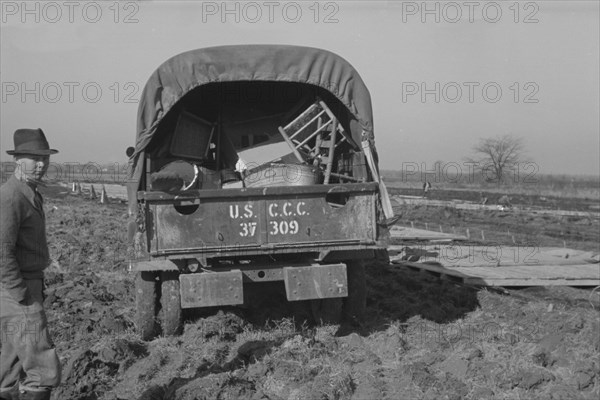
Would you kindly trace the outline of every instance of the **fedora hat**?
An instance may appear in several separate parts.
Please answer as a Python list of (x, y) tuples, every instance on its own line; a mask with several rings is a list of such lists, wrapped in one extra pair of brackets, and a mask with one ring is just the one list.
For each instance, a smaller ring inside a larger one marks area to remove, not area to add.
[(15, 149), (7, 151), (7, 154), (12, 155), (20, 155), (24, 154), (37, 155), (49, 155), (58, 153), (58, 151), (54, 149), (50, 149), (48, 142), (42, 130), (38, 128), (39, 129), (17, 129), (14, 134), (14, 145)]

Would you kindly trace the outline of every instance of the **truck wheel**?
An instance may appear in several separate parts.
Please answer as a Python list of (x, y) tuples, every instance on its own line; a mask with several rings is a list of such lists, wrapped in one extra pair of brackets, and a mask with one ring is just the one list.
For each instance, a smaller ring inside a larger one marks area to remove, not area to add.
[(157, 285), (155, 273), (148, 271), (137, 272), (135, 280), (136, 306), (135, 323), (136, 329), (142, 340), (150, 340), (155, 337), (157, 330), (156, 322), (157, 300)]
[(161, 300), (160, 298), (161, 310), (159, 317), (163, 335), (167, 336), (171, 336), (180, 334), (182, 329), (182, 315), (180, 291), (179, 273), (172, 271), (163, 271), (161, 274)]
[(325, 299), (311, 300), (311, 306), (313, 317), (317, 324), (336, 324), (340, 323), (342, 316), (343, 298), (327, 298)]
[(366, 314), (366, 304), (367, 292), (365, 270), (365, 264), (363, 260), (348, 260), (346, 263), (347, 268), (348, 290), (348, 297), (344, 298), (343, 314), (346, 319), (353, 322), (359, 322), (363, 320)]

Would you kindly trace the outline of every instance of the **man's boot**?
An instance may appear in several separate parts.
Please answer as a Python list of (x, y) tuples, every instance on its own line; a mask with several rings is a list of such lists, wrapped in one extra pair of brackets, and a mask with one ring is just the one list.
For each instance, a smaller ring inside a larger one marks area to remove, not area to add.
[(18, 382), (12, 389), (0, 391), (0, 400), (20, 400), (19, 393), (19, 387)]
[(20, 397), (18, 397), (18, 400), (50, 400), (51, 390), (45, 389), (43, 390), (21, 390), (20, 393)]

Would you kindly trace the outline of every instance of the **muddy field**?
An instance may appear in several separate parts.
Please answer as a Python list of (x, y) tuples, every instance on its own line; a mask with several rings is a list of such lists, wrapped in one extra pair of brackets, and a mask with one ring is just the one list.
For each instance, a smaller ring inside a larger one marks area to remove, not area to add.
[(520, 212), (503, 211), (496, 209), (486, 209), (466, 210), (453, 207), (430, 206), (424, 204), (420, 205), (407, 205), (395, 207), (396, 215), (400, 215), (399, 225), (438, 231), (440, 227), (444, 233), (453, 233), (465, 236), (468, 228), (470, 241), (464, 244), (480, 244), (506, 246), (520, 246), (533, 249), (544, 247), (563, 247), (580, 250), (597, 250), (600, 242), (600, 219), (598, 213), (582, 213), (578, 216), (566, 216)]
[[(512, 204), (519, 207), (527, 207), (549, 209), (557, 209), (570, 211), (597, 212), (600, 210), (600, 206), (598, 198), (593, 195), (587, 196), (583, 196), (576, 190), (572, 191), (573, 197), (562, 195), (547, 195), (520, 193), (511, 193), (509, 188), (503, 190), (496, 188), (493, 190), (482, 188), (481, 190), (459, 189), (442, 189), (438, 190), (434, 188), (429, 192), (428, 197), (433, 200), (456, 200), (479, 203), (482, 197), (488, 198), (488, 204), (497, 204), (498, 200), (504, 195), (508, 195), (511, 199)], [(390, 195), (400, 195), (421, 196), (424, 192), (419, 188), (410, 188), (400, 187), (399, 183), (391, 182), (388, 188)], [(595, 189), (591, 189), (585, 192), (592, 193), (600, 188), (596, 187)]]
[[(365, 323), (317, 326), (310, 320), (305, 304), (286, 303), (283, 285), (261, 286), (254, 296), (250, 307), (215, 309), (188, 315), (183, 336), (142, 342), (133, 334), (133, 275), (127, 272), (125, 235), (126, 205), (119, 203), (103, 204), (67, 193), (64, 188), (46, 187), (47, 226), (53, 262), (46, 275), (48, 319), (64, 366), (63, 385), (54, 393), (54, 400), (81, 399), (167, 399), (171, 400), (226, 399), (597, 399), (600, 395), (600, 290), (567, 287), (488, 290), (443, 281), (396, 266), (373, 263), (368, 267), (368, 317)], [(597, 219), (575, 219), (546, 216), (526, 217), (501, 213), (412, 206), (396, 211), (402, 215), (401, 223), (468, 225), (498, 233), (487, 240), (508, 240), (507, 229), (544, 246), (567, 245), (572, 248), (598, 251), (600, 226)]]

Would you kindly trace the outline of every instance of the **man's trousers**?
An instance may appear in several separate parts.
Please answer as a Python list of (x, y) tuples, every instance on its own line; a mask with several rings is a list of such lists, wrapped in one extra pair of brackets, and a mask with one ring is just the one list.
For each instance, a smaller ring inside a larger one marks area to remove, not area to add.
[(43, 280), (37, 279), (24, 281), (28, 289), (29, 296), (25, 304), (19, 303), (4, 289), (0, 285), (0, 340), (2, 345), (0, 352), (0, 398), (4, 392), (10, 393), (19, 388), (19, 382), (22, 378), (20, 389), (38, 391), (58, 386), (60, 382), (60, 363), (48, 331), (46, 317), (43, 307)]

